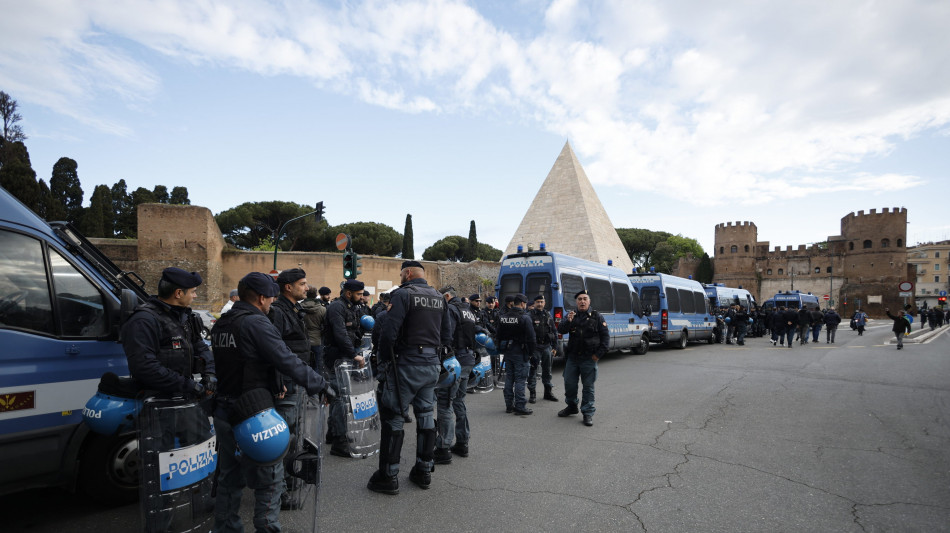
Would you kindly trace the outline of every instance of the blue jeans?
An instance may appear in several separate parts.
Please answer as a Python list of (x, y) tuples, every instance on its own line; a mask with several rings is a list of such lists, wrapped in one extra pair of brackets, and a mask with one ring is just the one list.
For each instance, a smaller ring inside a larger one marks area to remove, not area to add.
[(436, 389), (436, 394), (438, 406), (438, 434), (436, 442), (436, 448), (450, 448), (457, 442), (461, 444), (468, 444), (470, 433), (466, 407), (464, 401), (469, 378), (473, 365), (461, 366), (461, 380), (453, 387)]
[(735, 330), (737, 335), (737, 344), (744, 344), (744, 339), (746, 335), (747, 331), (747, 324), (739, 324), (735, 326)]
[(583, 360), (578, 360), (570, 356), (566, 359), (563, 373), (565, 390), (565, 400), (568, 406), (578, 406), (578, 377), (583, 385), (582, 398), (580, 410), (584, 415), (593, 415), (595, 411), (594, 402), (594, 384), (596, 380), (598, 366), (596, 361), (589, 357)]
[(218, 461), (218, 483), (215, 504), (215, 533), (243, 533), (244, 527), (239, 512), (244, 486), (253, 489), (255, 498), (253, 524), (257, 532), (278, 532), (282, 530), (279, 522), (280, 496), (285, 491), (283, 461), (277, 461), (274, 465), (266, 466), (257, 465), (245, 457), (235, 457), (236, 443), (225, 413), (220, 409), (215, 415), (215, 428), (217, 433), (219, 446)]
[(795, 326), (787, 326), (784, 332), (784, 336), (780, 335), (781, 341), (779, 342), (785, 342), (789, 348), (793, 347), (793, 343), (795, 338), (796, 328)]
[(822, 327), (821, 323), (811, 326), (812, 332), (812, 341), (816, 343), (819, 341), (820, 332)]
[[(416, 419), (417, 437), (424, 430), (436, 431), (433, 413), (436, 401), (435, 389), (440, 373), (440, 365), (398, 365), (399, 390), (397, 394), (397, 386), (393, 366), (388, 367), (379, 401), (382, 423), (389, 426), (391, 432), (402, 432), (405, 421), (403, 415), (411, 404)], [(433, 464), (433, 449), (422, 449), (424, 438), (417, 438), (416, 462), (416, 465), (431, 471)], [(393, 477), (398, 475), (400, 463), (388, 464), (386, 475)], [(400, 457), (401, 448), (393, 450), (393, 457)], [(390, 442), (380, 442), (381, 449), (388, 448)], [(434, 448), (435, 438), (431, 442)]]
[(527, 402), (525, 391), (530, 365), (528, 356), (519, 352), (510, 352), (505, 354), (504, 360), (506, 377), (503, 393), (506, 407), (512, 407), (518, 410), (524, 410)]

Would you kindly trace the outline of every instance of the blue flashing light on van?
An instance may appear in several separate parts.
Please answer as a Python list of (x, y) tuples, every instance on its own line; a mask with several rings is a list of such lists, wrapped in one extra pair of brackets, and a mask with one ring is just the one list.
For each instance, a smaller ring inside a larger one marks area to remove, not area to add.
[[(539, 251), (520, 252), (506, 256), (502, 259), (495, 290), (499, 299), (519, 293), (527, 295), (530, 300), (539, 295), (544, 295), (546, 310), (552, 313), (556, 326), (570, 311), (575, 309), (575, 293), (587, 289), (591, 300), (591, 307), (602, 315), (607, 323), (610, 334), (610, 350), (631, 349), (638, 354), (646, 353), (649, 348), (649, 320), (645, 318), (638, 294), (632, 287), (623, 271), (618, 268), (546, 250), (545, 244), (541, 243)], [(557, 357), (563, 357), (563, 349), (567, 342), (567, 336), (558, 335)]]
[(147, 296), (142, 278), (118, 268), (67, 222), (47, 223), (7, 192), (0, 188), (0, 347), (0, 468), (0, 494), (32, 488), (56, 486), (81, 489), (100, 500), (115, 503), (133, 500), (138, 496), (138, 453), (133, 431), (110, 436), (98, 435), (82, 422), (83, 406), (97, 391), (97, 385), (105, 371), (128, 376), (127, 361), (119, 341), (120, 325)]
[(652, 324), (651, 337), (652, 342), (665, 343), (683, 350), (690, 341), (706, 341), (710, 343), (714, 341), (713, 331), (715, 319), (707, 305), (706, 291), (698, 281), (656, 272), (654, 267), (648, 272), (640, 273), (636, 271), (628, 276), (631, 283), (638, 291), (643, 308), (651, 312), (649, 319)]
[(776, 293), (773, 297), (767, 300), (763, 304), (763, 309), (767, 311), (772, 311), (778, 307), (784, 307), (787, 309), (800, 309), (804, 307), (810, 310), (818, 310), (820, 306), (818, 296), (811, 293), (803, 293), (800, 291), (796, 290)]

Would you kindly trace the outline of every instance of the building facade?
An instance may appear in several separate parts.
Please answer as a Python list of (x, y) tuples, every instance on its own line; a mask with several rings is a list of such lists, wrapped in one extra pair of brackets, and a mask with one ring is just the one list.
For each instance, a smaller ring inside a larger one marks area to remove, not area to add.
[(759, 241), (755, 224), (747, 221), (722, 223), (715, 227), (714, 281), (748, 289), (760, 303), (779, 292), (798, 290), (829, 298), (824, 303), (837, 308), (845, 314), (852, 314), (859, 306), (875, 316), (883, 316), (885, 306), (897, 310), (906, 300), (899, 295), (898, 284), (915, 278), (913, 268), (908, 263), (906, 239), (907, 208), (884, 208), (879, 210), (852, 212), (841, 219), (841, 233), (822, 242), (804, 245), (770, 248), (769, 241)]
[(938, 298), (947, 296), (950, 291), (950, 252), (950, 241), (940, 241), (942, 242), (920, 244), (908, 249), (907, 253), (908, 261), (916, 270), (916, 302), (920, 308), (937, 306), (939, 302)]

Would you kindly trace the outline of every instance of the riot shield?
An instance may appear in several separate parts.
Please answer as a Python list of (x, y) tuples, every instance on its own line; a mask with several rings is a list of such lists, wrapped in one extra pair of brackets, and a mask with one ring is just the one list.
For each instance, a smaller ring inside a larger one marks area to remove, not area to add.
[(347, 406), (346, 415), (346, 434), (349, 452), (352, 458), (365, 458), (378, 453), (381, 433), (381, 424), (378, 410), (376, 392), (376, 383), (369, 365), (359, 368), (348, 361), (340, 360), (335, 369), (337, 381), (342, 389), (338, 392), (344, 399)]
[(139, 452), (142, 463), (141, 474), (141, 501), (142, 520), (146, 533), (175, 533), (206, 532), (212, 530), (214, 505), (212, 491), (217, 458), (216, 436), (212, 419), (199, 403), (178, 398), (172, 399), (148, 398), (144, 402), (139, 421)]
[(285, 464), (288, 474), (299, 481), (298, 496), (303, 508), (312, 507), (312, 514), (298, 514), (294, 513), (281, 516), (282, 521), (286, 522), (288, 530), (317, 532), (318, 500), (321, 479), (323, 455), (323, 444), (326, 431), (326, 407), (320, 396), (308, 396), (301, 411), (299, 431), (301, 437), (299, 450), (294, 455), (289, 455)]

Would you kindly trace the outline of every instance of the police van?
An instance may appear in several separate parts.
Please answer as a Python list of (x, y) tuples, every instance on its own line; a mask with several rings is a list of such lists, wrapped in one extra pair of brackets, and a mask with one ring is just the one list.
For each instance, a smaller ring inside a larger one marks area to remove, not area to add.
[(103, 502), (117, 503), (135, 500), (138, 493), (138, 453), (134, 432), (108, 438), (91, 432), (86, 424), (81, 424), (83, 406), (96, 391), (101, 376), (108, 371), (120, 375), (129, 375), (123, 348), (118, 342), (120, 325), (147, 296), (141, 277), (121, 271), (68, 223), (47, 223), (0, 187), (0, 374), (0, 494), (38, 487), (58, 486), (81, 489)]
[(784, 307), (787, 309), (797, 309), (806, 308), (809, 310), (817, 310), (820, 308), (818, 297), (810, 292), (806, 293), (797, 290), (776, 293), (773, 297), (767, 300), (763, 304), (763, 309), (767, 311), (772, 311), (778, 307)]
[[(505, 256), (502, 260), (495, 289), (498, 298), (503, 301), (505, 297), (521, 293), (528, 295), (529, 303), (537, 294), (545, 297), (545, 309), (551, 311), (556, 327), (569, 312), (576, 309), (575, 294), (587, 289), (591, 302), (591, 308), (599, 312), (607, 323), (610, 336), (609, 350), (632, 349), (634, 353), (643, 354), (649, 350), (649, 322), (644, 316), (639, 296), (633, 289), (623, 271), (618, 268), (546, 250), (542, 242), (539, 251), (524, 252), (522, 246), (518, 245), (518, 252)], [(567, 335), (558, 335), (557, 357), (563, 357), (563, 350), (567, 342)]]
[(706, 293), (701, 283), (693, 280), (656, 272), (652, 268), (650, 272), (635, 272), (628, 275), (630, 282), (638, 290), (642, 307), (651, 312), (650, 321), (652, 322), (651, 337), (652, 342), (665, 343), (683, 350), (690, 341), (701, 341), (714, 342), (713, 329), (715, 325), (715, 318), (707, 306)]
[(709, 307), (712, 312), (721, 307), (726, 307), (732, 305), (739, 305), (748, 312), (754, 310), (756, 303), (754, 298), (750, 292), (741, 287), (735, 288), (726, 287), (724, 283), (716, 283), (714, 284), (703, 284)]

